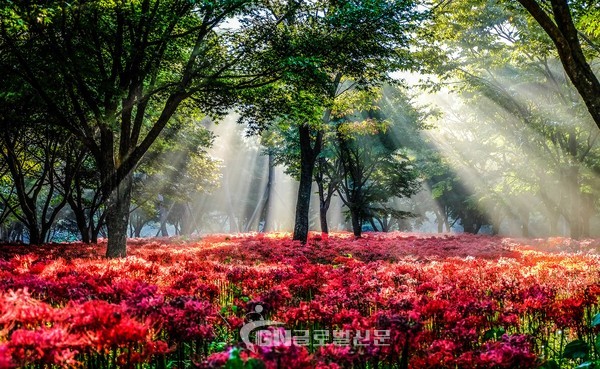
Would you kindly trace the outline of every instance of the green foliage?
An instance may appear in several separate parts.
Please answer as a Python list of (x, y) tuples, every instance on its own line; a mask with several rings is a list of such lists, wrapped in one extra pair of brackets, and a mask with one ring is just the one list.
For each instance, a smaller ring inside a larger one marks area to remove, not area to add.
[(589, 8), (581, 17), (579, 24), (581, 28), (585, 30), (585, 32), (597, 39), (600, 39), (600, 9)]
[(241, 350), (235, 347), (229, 350), (230, 355), (224, 369), (265, 369), (266, 367), (263, 361), (259, 359), (253, 358), (249, 358), (245, 360), (242, 359), (240, 354)]

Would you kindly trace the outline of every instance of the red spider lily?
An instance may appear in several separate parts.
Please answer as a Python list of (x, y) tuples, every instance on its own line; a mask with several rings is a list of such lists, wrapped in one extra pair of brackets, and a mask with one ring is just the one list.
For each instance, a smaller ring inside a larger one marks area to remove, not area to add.
[[(355, 241), (351, 234), (312, 235), (306, 247), (291, 240), (288, 234), (240, 235), (215, 235), (193, 242), (136, 239), (130, 242), (130, 258), (107, 261), (98, 257), (105, 246), (67, 245), (44, 245), (33, 250), (9, 246), (0, 251), (0, 367), (85, 365), (96, 356), (113, 359), (115, 364), (126, 368), (142, 363), (152, 366), (196, 362), (205, 367), (223, 367), (230, 356), (225, 347), (240, 344), (239, 330), (260, 304), (259, 318), (284, 322), (285, 329), (348, 330), (348, 345), (335, 345), (331, 333), (323, 346), (305, 347), (287, 345), (263, 348), (253, 355), (241, 350), (241, 360), (260, 359), (269, 368), (347, 368), (381, 364), (406, 365), (412, 368), (526, 368), (538, 366), (541, 346), (558, 338), (557, 329), (565, 330), (565, 336), (593, 337), (589, 319), (599, 308), (600, 285), (596, 271), (600, 268), (600, 260), (593, 255), (540, 252), (568, 244), (575, 249), (590, 249), (594, 243), (559, 240), (535, 240), (524, 246), (521, 241), (491, 237), (466, 235), (437, 237), (393, 233), (371, 234)], [(390, 331), (386, 345), (376, 344), (363, 332)]]

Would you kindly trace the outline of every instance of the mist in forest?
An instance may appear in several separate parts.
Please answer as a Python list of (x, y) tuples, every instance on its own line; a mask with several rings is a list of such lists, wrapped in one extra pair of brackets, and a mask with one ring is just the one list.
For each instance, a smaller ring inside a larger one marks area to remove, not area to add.
[[(597, 128), (579, 101), (578, 95), (569, 84), (560, 68), (548, 71), (549, 77), (532, 80), (520, 72), (498, 70), (476, 91), (458, 92), (445, 88), (435, 93), (424, 93), (419, 96), (419, 104), (437, 110), (438, 115), (430, 119), (432, 128), (424, 131), (424, 138), (441, 156), (457, 180), (448, 192), (465, 192), (464, 211), (472, 210), (472, 217), (482, 224), (480, 231), (515, 236), (556, 236), (587, 237), (600, 235), (600, 219), (594, 210), (600, 178), (597, 165), (600, 151)], [(453, 213), (449, 218), (466, 217), (470, 215)]]

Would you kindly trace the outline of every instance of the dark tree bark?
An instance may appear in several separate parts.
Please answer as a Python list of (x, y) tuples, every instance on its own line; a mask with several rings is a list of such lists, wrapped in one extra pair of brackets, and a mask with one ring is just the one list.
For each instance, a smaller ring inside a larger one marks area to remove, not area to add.
[[(329, 233), (327, 215), (332, 199), (339, 186), (339, 179), (337, 173), (333, 173), (334, 169), (327, 163), (325, 158), (319, 157), (317, 160), (317, 166), (315, 176), (315, 181), (317, 185), (319, 200), (319, 212), (321, 232), (327, 234)], [(328, 177), (328, 182), (325, 178)]]
[(94, 224), (94, 220), (90, 217), (89, 223), (89, 227), (91, 231), (91, 243), (96, 244), (98, 243), (98, 240), (100, 232), (102, 231), (106, 224), (106, 211), (104, 211), (100, 216), (98, 222)]
[[(314, 145), (311, 142), (311, 127), (307, 124), (303, 124), (298, 127), (301, 159), (300, 178), (296, 208), (293, 240), (298, 240), (305, 244), (308, 238), (310, 201), (314, 169), (316, 164), (316, 160), (321, 152), (323, 144), (323, 130), (319, 129), (315, 134)], [(341, 80), (342, 74), (338, 72), (334, 77), (330, 89), (329, 96), (332, 100), (336, 98)], [(323, 124), (329, 124), (331, 117), (331, 108), (325, 110), (322, 120)]]
[(600, 128), (600, 82), (594, 73), (583, 52), (579, 38), (578, 32), (574, 24), (567, 0), (551, 0), (551, 14), (548, 14), (536, 0), (518, 0), (522, 5), (533, 17), (550, 37), (556, 47), (559, 57), (568, 76), (571, 81), (580, 94), (596, 124)]
[(351, 217), (351, 221), (353, 230), (353, 233), (356, 238), (360, 238), (362, 235), (362, 218), (361, 220), (359, 209), (358, 209), (354, 207), (350, 208)]
[[(94, 230), (96, 228), (95, 219), (104, 201), (101, 194), (99, 181), (95, 170), (91, 171), (84, 164), (87, 154), (83, 148), (73, 149), (75, 153), (74, 157), (77, 164), (73, 178), (73, 183), (71, 184), (60, 179), (58, 183), (62, 186), (64, 195), (70, 208), (74, 215), (77, 228), (83, 243), (92, 243)], [(85, 192), (92, 189), (93, 195), (91, 198), (85, 198)]]
[[(368, 221), (375, 232), (379, 232), (378, 226), (377, 228), (375, 221), (375, 218), (371, 217)], [(384, 230), (384, 225), (382, 220), (380, 219), (378, 219), (379, 223), (380, 223), (382, 228), (381, 231), (386, 232), (385, 228)]]
[(463, 227), (464, 232), (467, 233), (475, 234), (475, 224), (471, 218), (469, 217), (465, 217), (460, 219)]
[(267, 185), (265, 191), (265, 198), (261, 214), (261, 218), (264, 222), (263, 228), (263, 232), (268, 232), (272, 229), (270, 222), (273, 220), (269, 218), (271, 218), (273, 214), (270, 214), (269, 209), (270, 204), (271, 200), (271, 192), (274, 186), (274, 177), (275, 171), (274, 158), (273, 153), (269, 150), (268, 157), (268, 178)]
[[(300, 177), (296, 207), (295, 222), (293, 240), (301, 241), (303, 244), (307, 242), (309, 229), (309, 215), (310, 201), (313, 177), (313, 173), (317, 157), (322, 149), (322, 131), (317, 132), (314, 145), (311, 144), (311, 134), (310, 127), (306, 124), (298, 126), (300, 144), (301, 160)], [(330, 110), (326, 114), (326, 119), (329, 120)]]
[(357, 148), (351, 148), (348, 141), (338, 130), (337, 135), (337, 141), (339, 148), (341, 175), (342, 179), (338, 189), (338, 193), (344, 204), (349, 209), (354, 236), (358, 238), (362, 236), (362, 225), (365, 202), (365, 192), (364, 188), (370, 176), (371, 169), (365, 168), (359, 152)]
[(128, 221), (131, 201), (132, 175), (128, 175), (120, 182), (115, 190), (113, 190), (108, 198), (106, 214), (107, 214), (107, 229), (108, 239), (107, 252), (106, 256), (109, 258), (126, 257), (126, 245)]
[[(91, 233), (88, 227), (87, 221), (85, 215), (83, 211), (73, 211), (75, 217), (76, 225), (80, 234), (81, 239), (83, 243), (89, 244), (91, 241)], [(74, 209), (74, 206), (69, 202), (71, 209)]]

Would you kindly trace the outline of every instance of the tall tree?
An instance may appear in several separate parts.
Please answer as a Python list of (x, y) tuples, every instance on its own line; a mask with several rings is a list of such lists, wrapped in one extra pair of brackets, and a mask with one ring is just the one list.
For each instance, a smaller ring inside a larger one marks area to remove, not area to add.
[[(323, 145), (323, 128), (329, 124), (332, 118), (331, 110), (336, 100), (353, 88), (368, 89), (387, 81), (389, 72), (413, 66), (408, 49), (412, 32), (424, 15), (417, 7), (417, 2), (412, 0), (400, 0), (386, 1), (382, 0), (366, 1), (359, 0), (350, 2), (320, 1), (299, 3), (293, 17), (283, 22), (272, 45), (283, 54), (294, 55), (290, 62), (294, 68), (281, 82), (277, 91), (269, 90), (259, 97), (255, 96), (243, 109), (242, 120), (260, 127), (286, 119), (295, 125), (298, 135), (300, 154), (300, 181), (296, 206), (296, 213), (293, 239), (307, 242), (309, 227), (309, 208), (314, 169)], [(302, 104), (310, 114), (304, 114), (298, 109)], [(319, 118), (315, 119), (314, 110), (320, 110)], [(307, 102), (316, 105), (311, 108), (306, 106)], [(273, 98), (274, 93), (282, 98)]]
[(266, 83), (263, 77), (268, 74), (250, 70), (258, 64), (244, 63), (260, 39), (246, 40), (241, 32), (248, 30), (223, 27), (225, 22), (260, 2), (249, 0), (190, 1), (186, 0), (125, 0), (111, 1), (88, 0), (73, 2), (62, 1), (42, 2), (11, 2), (3, 6), (0, 24), (0, 49), (8, 55), (5, 72), (18, 76), (35, 92), (54, 121), (66, 128), (85, 145), (94, 158), (100, 174), (102, 193), (107, 202), (106, 217), (108, 240), (107, 257), (121, 257), (126, 255), (126, 234), (131, 193), (132, 172), (183, 103), (192, 102), (206, 111), (221, 113), (230, 102), (233, 90)]
[(361, 237), (363, 222), (368, 221), (377, 229), (373, 219), (381, 219), (392, 214), (400, 217), (404, 215), (398, 209), (394, 209), (387, 204), (391, 198), (395, 197), (399, 198), (408, 197), (416, 193), (419, 187), (418, 175), (405, 151), (392, 136), (388, 126), (391, 122), (381, 121), (376, 111), (368, 111), (364, 120), (356, 120), (349, 116), (346, 121), (338, 123), (336, 127), (336, 140), (335, 144), (339, 162), (340, 184), (337, 191), (344, 204), (348, 208), (355, 237)]

